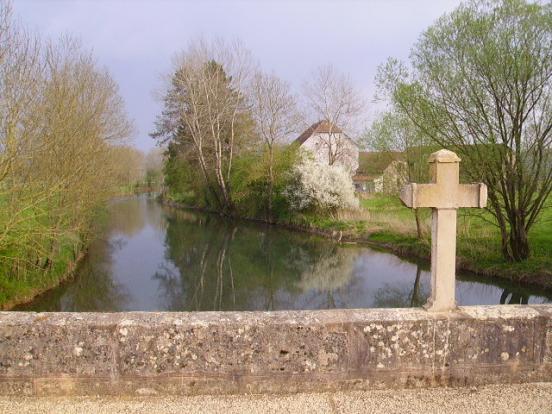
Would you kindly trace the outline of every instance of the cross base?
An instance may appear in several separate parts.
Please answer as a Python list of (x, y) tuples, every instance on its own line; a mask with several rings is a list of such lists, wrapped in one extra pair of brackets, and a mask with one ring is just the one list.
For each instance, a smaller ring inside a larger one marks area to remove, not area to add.
[(435, 304), (431, 298), (429, 298), (425, 304), (422, 307), (429, 312), (448, 312), (456, 310), (458, 307), (456, 301), (454, 301), (450, 304), (447, 305)]

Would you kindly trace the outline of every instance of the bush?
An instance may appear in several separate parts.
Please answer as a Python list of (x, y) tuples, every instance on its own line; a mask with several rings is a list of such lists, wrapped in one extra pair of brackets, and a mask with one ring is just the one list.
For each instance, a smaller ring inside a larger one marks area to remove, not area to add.
[(319, 163), (307, 156), (303, 156), (300, 161), (292, 170), (290, 183), (285, 189), (283, 193), (287, 199), (292, 209), (296, 211), (313, 211), (334, 213), (341, 209), (348, 209), (353, 210), (358, 208), (359, 204), (358, 200), (355, 195), (354, 186), (351, 178), (348, 172), (338, 165), (327, 165)]
[(272, 165), (274, 181), (272, 191), (272, 213), (269, 212), (270, 182), (269, 168), (270, 164), (268, 149), (259, 154), (244, 154), (235, 159), (232, 175), (232, 186), (233, 198), (240, 213), (248, 217), (253, 217), (271, 219), (282, 219), (288, 217), (290, 209), (287, 199), (283, 195), (283, 191), (289, 184), (290, 176), (289, 172), (297, 161), (297, 149), (292, 146), (282, 148), (278, 147), (274, 148)]

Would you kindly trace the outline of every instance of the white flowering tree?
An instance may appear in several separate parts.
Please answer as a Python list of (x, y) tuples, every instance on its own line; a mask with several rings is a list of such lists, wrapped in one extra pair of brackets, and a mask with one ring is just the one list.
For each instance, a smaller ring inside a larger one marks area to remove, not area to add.
[(359, 204), (355, 194), (354, 186), (351, 178), (348, 172), (339, 165), (330, 165), (322, 164), (303, 154), (300, 161), (296, 164), (291, 173), (292, 177), (289, 184), (284, 191), (284, 195), (287, 199), (292, 209), (296, 211), (314, 210), (319, 211), (327, 211), (332, 213), (342, 209), (351, 210), (357, 209)]

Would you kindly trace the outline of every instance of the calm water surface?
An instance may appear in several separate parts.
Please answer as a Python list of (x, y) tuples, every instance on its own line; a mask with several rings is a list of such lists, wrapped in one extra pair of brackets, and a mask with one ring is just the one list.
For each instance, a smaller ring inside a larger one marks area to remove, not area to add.
[[(53, 311), (256, 310), (306, 309), (421, 306), (430, 294), (430, 276), (426, 264), (411, 263), (388, 253), (379, 252), (361, 245), (340, 244), (314, 236), (288, 231), (274, 227), (222, 219), (216, 216), (169, 208), (161, 205), (153, 198), (145, 195), (113, 201), (110, 206), (108, 224), (104, 234), (90, 246), (89, 254), (79, 265), (75, 279), (41, 296), (20, 310)], [(459, 274), (457, 286), (457, 301), (462, 305), (512, 303), (551, 303), (552, 299), (541, 292), (496, 282), (491, 283), (466, 274)]]

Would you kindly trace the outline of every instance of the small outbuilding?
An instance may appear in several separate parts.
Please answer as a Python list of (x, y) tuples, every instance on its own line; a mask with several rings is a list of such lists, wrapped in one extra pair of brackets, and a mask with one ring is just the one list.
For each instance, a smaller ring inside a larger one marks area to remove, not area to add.
[(388, 194), (397, 193), (407, 180), (407, 167), (404, 154), (400, 152), (359, 152), (359, 167), (352, 178), (357, 192), (362, 193), (386, 193)]

